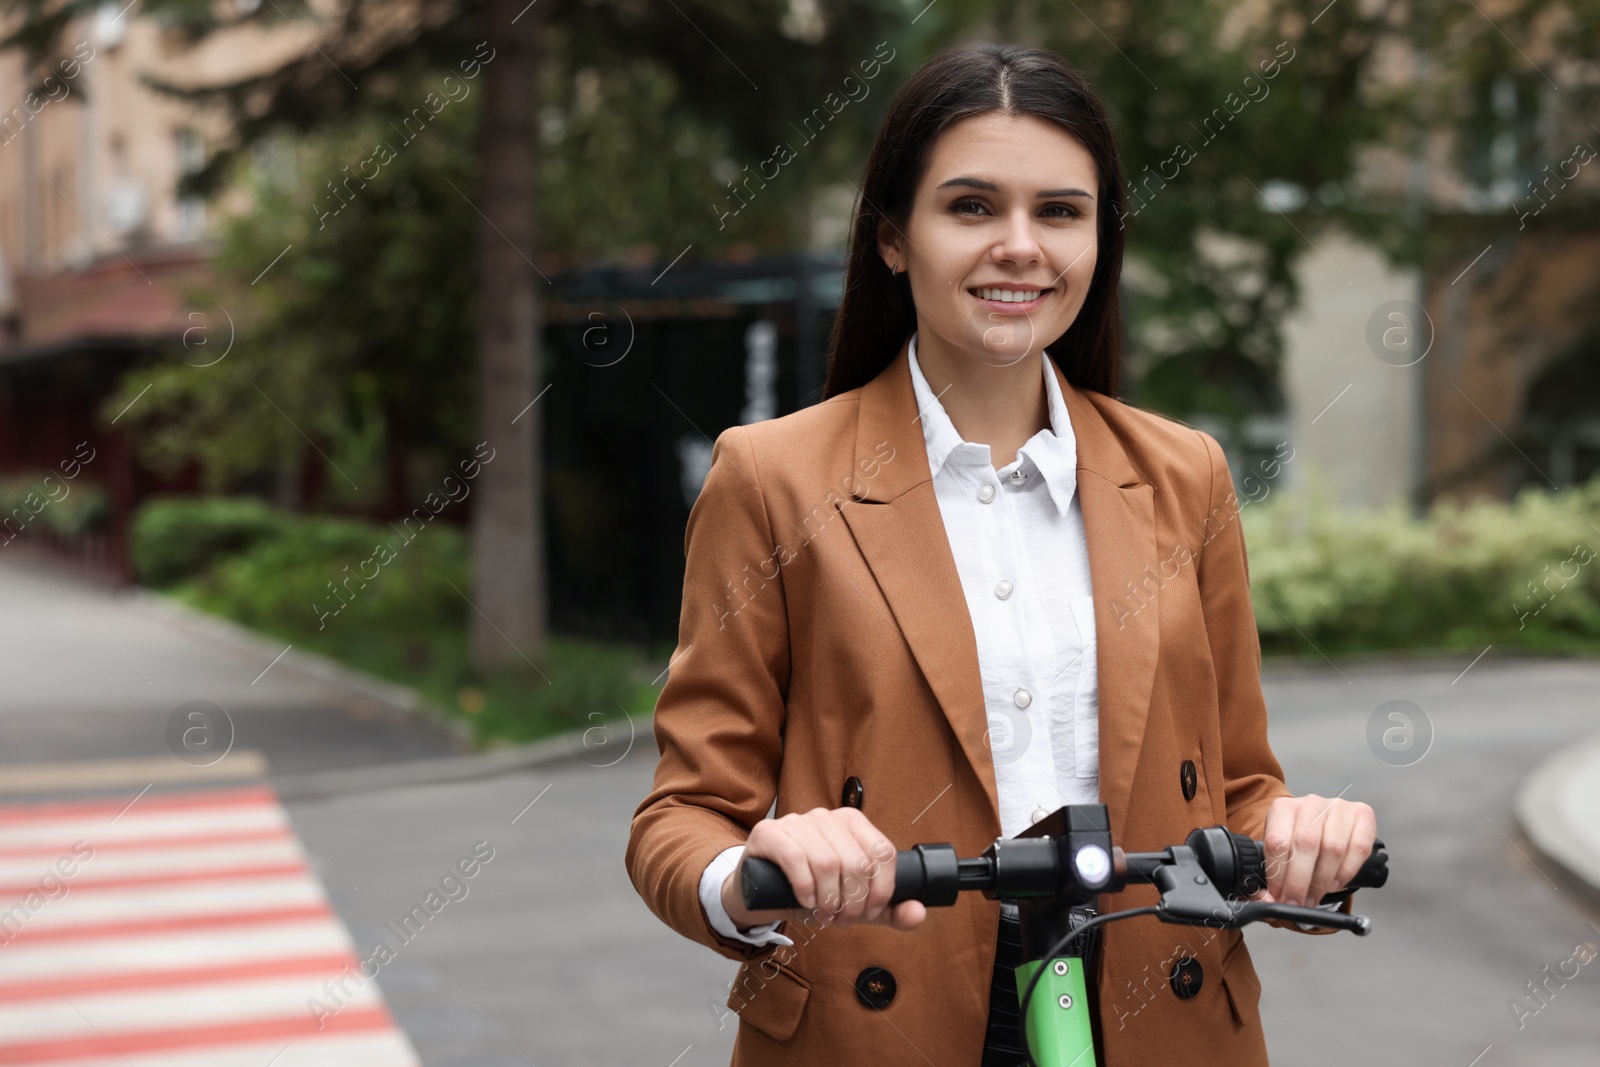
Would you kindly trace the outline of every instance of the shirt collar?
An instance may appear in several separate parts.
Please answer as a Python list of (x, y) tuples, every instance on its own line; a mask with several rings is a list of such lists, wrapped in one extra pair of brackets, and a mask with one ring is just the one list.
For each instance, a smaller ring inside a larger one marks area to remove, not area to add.
[[(1041, 367), (1045, 384), (1051, 426), (1039, 431), (1019, 449), (1020, 467), (1026, 475), (1037, 474), (1043, 478), (1059, 515), (1066, 516), (1075, 492), (1076, 440), (1066, 405), (1048, 355), (1041, 352)], [(929, 462), (930, 474), (936, 478), (945, 464), (983, 467), (991, 465), (991, 448), (986, 444), (967, 442), (962, 438), (923, 374), (916, 354), (917, 338), (914, 332), (909, 343), (909, 364)]]

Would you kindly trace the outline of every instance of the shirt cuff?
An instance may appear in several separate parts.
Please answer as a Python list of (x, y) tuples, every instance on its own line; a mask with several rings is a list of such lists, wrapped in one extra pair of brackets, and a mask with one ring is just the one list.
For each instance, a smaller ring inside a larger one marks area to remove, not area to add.
[(734, 845), (724, 850), (711, 861), (703, 873), (699, 885), (699, 897), (712, 929), (725, 937), (758, 946), (773, 944), (791, 946), (795, 943), (786, 936), (775, 931), (783, 923), (782, 919), (752, 927), (740, 932), (721, 902), (721, 888), (729, 875), (739, 867), (746, 845)]

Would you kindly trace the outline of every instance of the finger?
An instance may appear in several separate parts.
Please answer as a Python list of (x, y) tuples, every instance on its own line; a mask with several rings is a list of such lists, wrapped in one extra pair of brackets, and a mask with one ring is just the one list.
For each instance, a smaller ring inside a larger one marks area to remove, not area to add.
[(870, 859), (855, 837), (835, 811), (831, 811), (816, 820), (816, 828), (833, 852), (837, 866), (837, 875), (840, 897), (838, 907), (829, 909), (833, 912), (833, 920), (843, 928), (858, 920), (862, 915), (869, 890)]
[(745, 857), (761, 857), (776, 863), (787, 877), (800, 908), (809, 909), (815, 907), (818, 894), (817, 882), (812, 872), (806, 845), (795, 836), (796, 823), (788, 823), (786, 818), (756, 824), (747, 842)]
[(802, 865), (805, 877), (812, 887), (808, 900), (802, 907), (827, 917), (832, 911), (828, 902), (838, 894), (838, 882), (837, 857), (831, 845), (806, 818), (800, 816), (795, 818), (787, 831), (803, 852)]
[(1305, 903), (1309, 906), (1316, 906), (1325, 894), (1337, 888), (1336, 877), (1348, 851), (1354, 822), (1351, 805), (1336, 800), (1321, 816), (1322, 833), (1320, 851), (1313, 869)]
[(1321, 848), (1321, 836), (1320, 821), (1315, 819), (1315, 812), (1302, 805), (1297, 810), (1294, 828), (1291, 832), (1291, 853), (1286, 869), (1279, 901), (1290, 904), (1301, 904), (1305, 902), (1312, 876)]
[[(812, 913), (826, 922), (835, 922), (842, 909), (844, 892), (843, 879), (844, 873), (836, 846), (825, 830), (824, 821), (812, 816), (802, 816), (801, 825), (810, 864), (818, 887)], [(820, 815), (823, 809), (815, 809)]]
[(1372, 852), (1376, 837), (1376, 822), (1375, 813), (1369, 805), (1361, 803), (1354, 805), (1350, 847), (1336, 875), (1336, 889), (1345, 886), (1354, 878)]
[(864, 921), (881, 922), (887, 919), (886, 911), (893, 894), (896, 854), (893, 843), (856, 808), (839, 809), (839, 818), (853, 835), (868, 859), (868, 890), (863, 904), (862, 917)]
[(1264, 836), (1267, 883), (1263, 899), (1273, 901), (1282, 900), (1282, 888), (1293, 849), (1294, 805), (1288, 797), (1274, 801), (1269, 809)]
[(894, 929), (903, 931), (913, 929), (921, 924), (927, 916), (926, 906), (920, 901), (908, 900), (895, 905), (891, 910), (889, 923)]

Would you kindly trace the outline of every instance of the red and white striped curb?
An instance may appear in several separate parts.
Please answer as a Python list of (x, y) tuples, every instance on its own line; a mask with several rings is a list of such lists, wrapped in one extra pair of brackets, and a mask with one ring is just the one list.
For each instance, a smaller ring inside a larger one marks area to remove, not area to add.
[[(395, 1024), (374, 980), (349, 986), (358, 964), (353, 938), (337, 916), (270, 789), (254, 788), (144, 796), (136, 800), (0, 806), (0, 1064), (63, 1067), (420, 1067), (415, 1051)], [(329, 1011), (324, 983), (345, 976), (337, 1011)]]

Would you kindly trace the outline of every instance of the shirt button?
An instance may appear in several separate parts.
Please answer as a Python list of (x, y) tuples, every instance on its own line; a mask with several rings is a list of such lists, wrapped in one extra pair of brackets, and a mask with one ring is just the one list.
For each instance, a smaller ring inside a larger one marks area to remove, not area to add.
[(1032, 823), (1037, 823), (1048, 816), (1050, 813), (1041, 807), (1034, 810), (1031, 817)]
[(1013, 586), (1011, 582), (1007, 580), (1001, 580), (995, 588), (995, 595), (1002, 600), (1008, 599), (1013, 590)]
[(1032, 701), (1031, 693), (1026, 688), (1018, 688), (1014, 696), (1014, 700), (1017, 706), (1024, 708), (1028, 707)]
[(996, 490), (994, 486), (986, 483), (979, 488), (978, 495), (978, 499), (983, 503), (989, 503), (994, 499)]
[(1024, 477), (1023, 473), (1019, 467), (1018, 469), (1013, 471), (1010, 478), (1013, 483), (1020, 483)]

